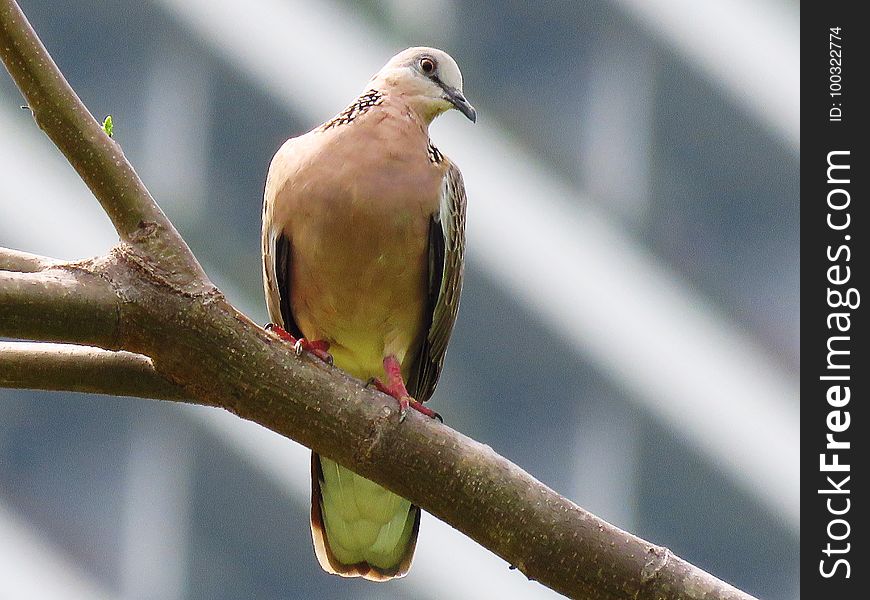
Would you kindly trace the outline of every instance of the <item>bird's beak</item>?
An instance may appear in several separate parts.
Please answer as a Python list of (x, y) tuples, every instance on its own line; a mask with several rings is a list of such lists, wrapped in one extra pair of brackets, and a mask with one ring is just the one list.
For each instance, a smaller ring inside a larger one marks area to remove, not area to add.
[(476, 109), (470, 104), (461, 91), (453, 88), (449, 88), (445, 86), (444, 91), (446, 95), (446, 99), (454, 105), (456, 109), (466, 116), (472, 123), (476, 122)]

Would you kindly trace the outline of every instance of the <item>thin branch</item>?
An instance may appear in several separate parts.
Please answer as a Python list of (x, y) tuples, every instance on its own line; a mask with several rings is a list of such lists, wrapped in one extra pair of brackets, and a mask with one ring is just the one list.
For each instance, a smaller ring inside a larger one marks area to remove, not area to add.
[(33, 273), (23, 273), (8, 271), (0, 271), (0, 337), (93, 345), (109, 349), (119, 349), (119, 298), (112, 289), (111, 285), (84, 268), (64, 266)]
[(11, 249), (0, 247), (0, 271), (11, 271), (25, 273), (31, 273), (36, 272), (61, 264), (61, 261), (38, 255)]
[(19, 342), (0, 342), (0, 387), (20, 389), (33, 389), (93, 393), (192, 402), (184, 390), (168, 381), (156, 372), (150, 359), (140, 355), (122, 351), (113, 352), (91, 347), (65, 344)]
[(190, 293), (210, 291), (211, 286), (205, 274), (181, 237), (155, 202), (116, 142), (106, 134), (71, 88), (14, 0), (0, 0), (0, 56), (25, 98), (36, 122), (67, 158), (94, 194), (113, 223), (122, 240), (141, 249), (143, 255), (162, 267), (160, 275), (173, 285)]

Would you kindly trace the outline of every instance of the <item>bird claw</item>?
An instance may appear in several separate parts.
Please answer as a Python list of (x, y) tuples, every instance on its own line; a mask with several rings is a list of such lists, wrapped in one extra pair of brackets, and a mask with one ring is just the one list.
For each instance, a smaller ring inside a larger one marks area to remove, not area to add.
[(426, 407), (420, 402), (410, 396), (403, 381), (399, 364), (395, 357), (390, 356), (384, 359), (384, 366), (388, 379), (388, 383), (384, 383), (380, 378), (372, 377), (365, 383), (366, 388), (373, 386), (380, 391), (396, 399), (399, 404), (399, 423), (403, 422), (406, 418), (409, 407), (428, 417), (439, 420), (443, 424), (443, 418), (436, 412)]
[(417, 402), (407, 395), (404, 395), (398, 399), (399, 403), (399, 422), (402, 423), (405, 419), (407, 415), (407, 411), (412, 401)]
[[(410, 402), (409, 407), (420, 412), (420, 413), (433, 419), (437, 419), (439, 422), (444, 423), (444, 421), (440, 414), (433, 410), (425, 406), (414, 398), (410, 398)], [(400, 414), (400, 422), (402, 418)]]
[(265, 325), (264, 328), (267, 331), (286, 341), (290, 342), (295, 343), (296, 339), (291, 334), (275, 323), (270, 322)]
[(301, 355), (304, 350), (329, 365), (333, 365), (334, 361), (333, 357), (328, 351), (330, 344), (324, 340), (315, 340), (311, 341), (305, 338), (299, 338), (294, 345), (294, 349), (297, 355)]
[(269, 323), (263, 328), (282, 339), (293, 345), (294, 352), (299, 356), (305, 351), (315, 356), (330, 366), (334, 364), (334, 360), (332, 356), (328, 351), (330, 346), (329, 342), (322, 340), (309, 340), (303, 337), (298, 339), (278, 325), (273, 323)]

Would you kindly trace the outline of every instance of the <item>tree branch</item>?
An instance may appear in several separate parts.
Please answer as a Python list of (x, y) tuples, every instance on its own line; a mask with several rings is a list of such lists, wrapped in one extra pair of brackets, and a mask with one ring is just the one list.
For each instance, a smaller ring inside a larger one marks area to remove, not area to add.
[(69, 265), (64, 265), (33, 273), (0, 271), (0, 337), (94, 345), (109, 349), (119, 349), (119, 298), (113, 291), (109, 282), (101, 279), (86, 268)]
[[(98, 338), (108, 345), (150, 357), (156, 373), (197, 402), (220, 406), (295, 440), (408, 498), (518, 567), (526, 575), (566, 595), (594, 600), (748, 599), (752, 598), (662, 549), (618, 529), (563, 498), (490, 449), (414, 411), (400, 424), (395, 401), (309, 356), (297, 357), (289, 346), (242, 316), (211, 286), (180, 237), (150, 197), (116, 144), (103, 134), (62, 77), (13, 0), (0, 0), (0, 54), (34, 111), (37, 122), (65, 154), (97, 196), (125, 242), (101, 259), (45, 270), (33, 276), (4, 272), (0, 290), (5, 295), (0, 321), (20, 333), (58, 335), (58, 325), (65, 316), (72, 338)], [(107, 316), (105, 330), (76, 317), (80, 311)], [(42, 330), (37, 322), (46, 310), (55, 324)], [(95, 297), (81, 302), (68, 298), (71, 289)], [(108, 315), (108, 289), (114, 294), (115, 318)]]
[(56, 260), (30, 253), (0, 247), (0, 271), (11, 271), (25, 273), (29, 273), (36, 272), (61, 264), (61, 261)]
[(65, 391), (183, 401), (193, 403), (180, 388), (169, 382), (156, 372), (150, 359), (140, 355), (122, 351), (114, 352), (91, 347), (62, 344), (19, 342), (0, 342), (0, 387), (8, 388)]
[(66, 157), (94, 194), (113, 223), (122, 240), (137, 247), (153, 267), (160, 265), (163, 278), (189, 293), (210, 291), (211, 286), (204, 272), (181, 237), (155, 202), (116, 142), (105, 133), (67, 82), (14, 0), (0, 0), (0, 56), (25, 98), (36, 122)]

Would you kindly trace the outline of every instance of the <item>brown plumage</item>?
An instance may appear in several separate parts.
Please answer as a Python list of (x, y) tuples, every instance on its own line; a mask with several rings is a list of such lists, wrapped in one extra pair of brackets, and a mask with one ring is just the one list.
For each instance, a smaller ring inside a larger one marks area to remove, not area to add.
[[(361, 379), (384, 376), (384, 358), (396, 357), (410, 394), (421, 402), (429, 399), (435, 390), (457, 313), (462, 282), (466, 193), (459, 170), (429, 141), (428, 125), (435, 116), (454, 106), (474, 120), (475, 113), (462, 94), (461, 75), (452, 57), (432, 48), (411, 48), (393, 58), (369, 83), (362, 95), (340, 114), (305, 135), (288, 140), (274, 156), (266, 183), (263, 231), (264, 282), (269, 316), (296, 337), (328, 341), (336, 365)], [(332, 573), (381, 581), (406, 574), (410, 567), (419, 527), (420, 508), (325, 458), (312, 453), (312, 499), (311, 524), (316, 554), (323, 568)]]

